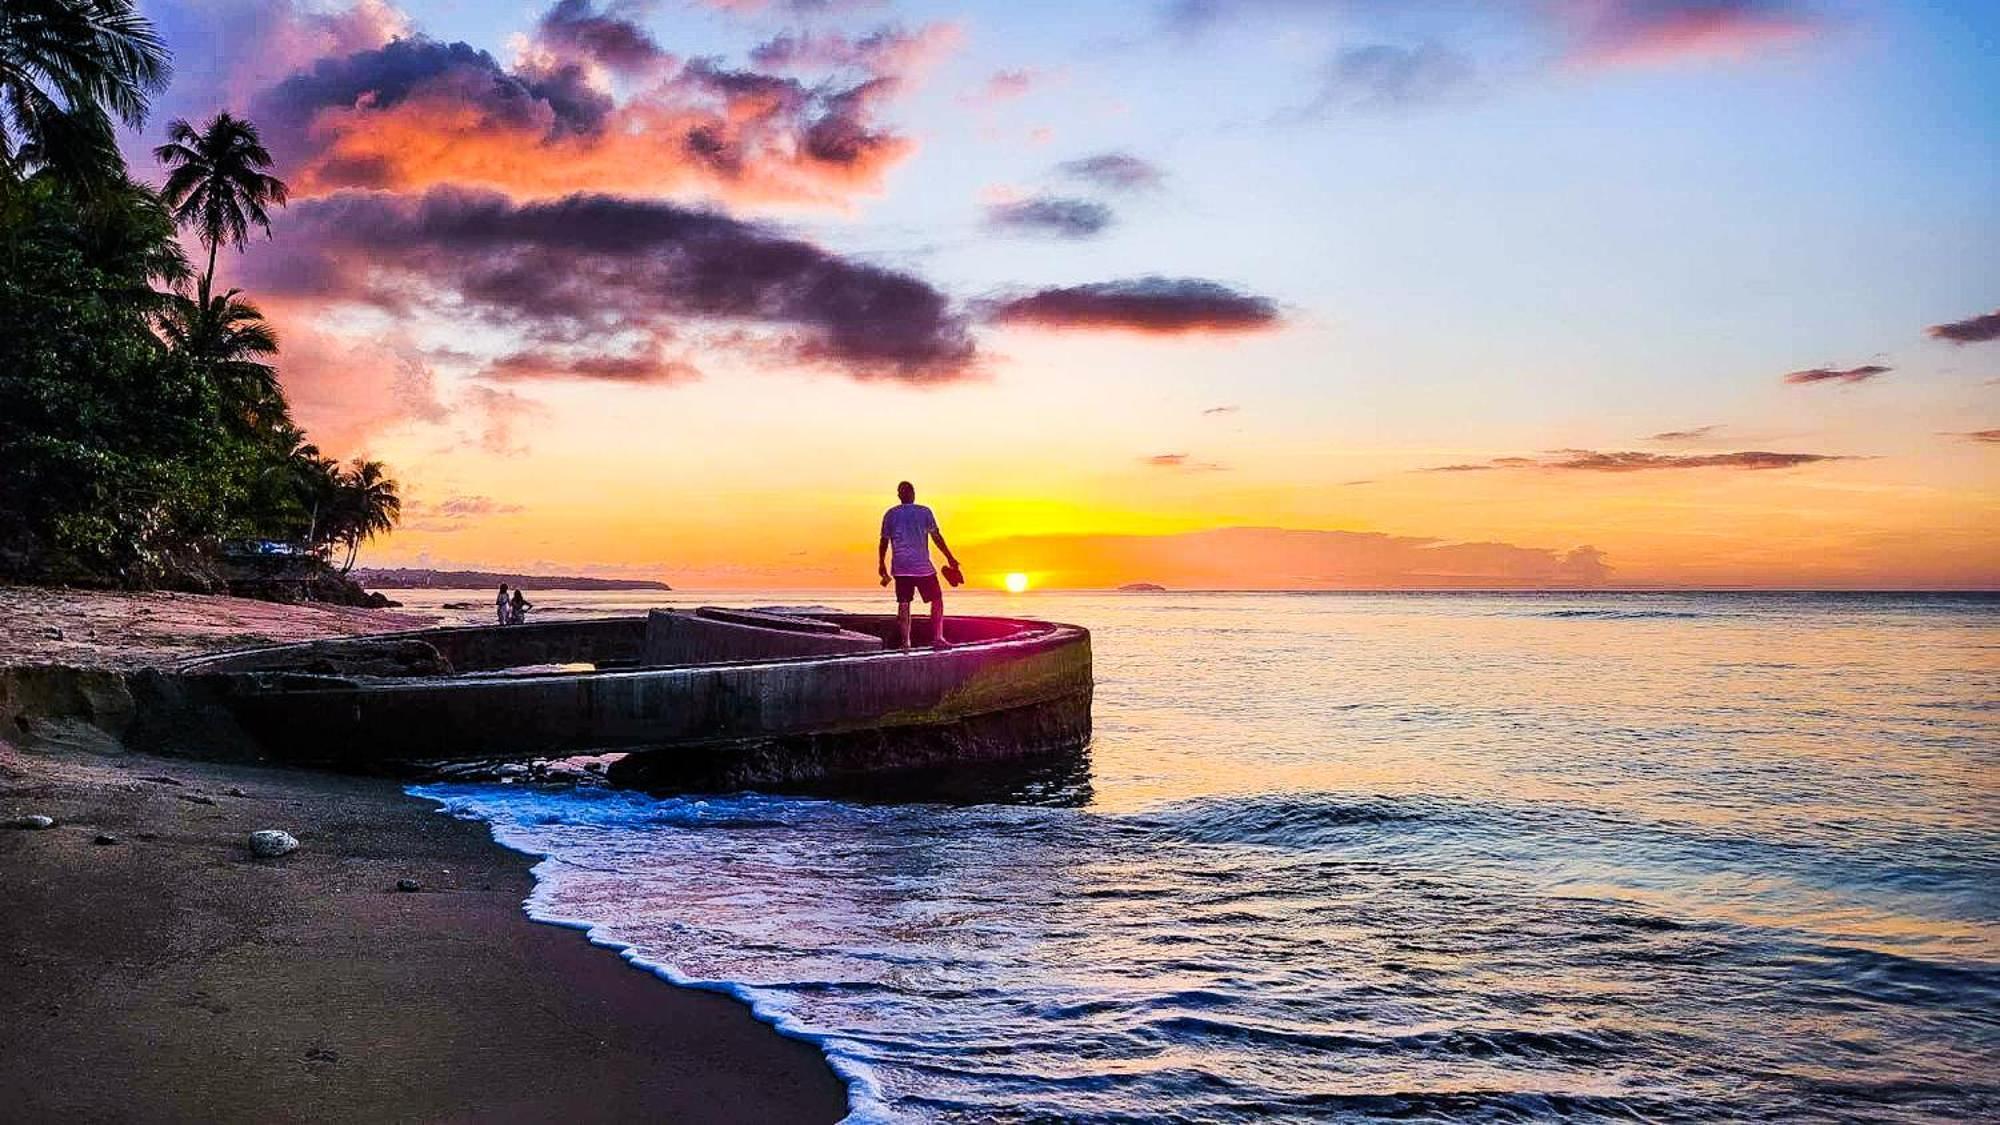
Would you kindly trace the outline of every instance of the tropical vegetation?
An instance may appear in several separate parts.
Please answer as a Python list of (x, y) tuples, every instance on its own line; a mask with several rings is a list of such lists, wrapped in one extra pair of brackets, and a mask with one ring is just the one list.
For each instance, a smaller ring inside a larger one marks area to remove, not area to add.
[[(160, 37), (129, 0), (7, 0), (0, 4), (0, 393), (0, 576), (28, 580), (217, 586), (246, 541), (286, 557), (299, 550), (329, 574), (336, 555), (346, 572), (363, 542), (392, 528), (401, 513), (397, 487), (380, 462), (326, 457), (294, 423), (279, 376), (280, 339), (257, 305), (238, 289), (214, 292), (219, 250), (271, 232), (271, 212), (287, 195), (253, 124), (222, 111), (200, 127), (174, 120), (156, 154), (166, 178), (158, 190), (132, 177), (117, 147), (116, 123), (137, 127), (170, 70)], [(185, 234), (206, 254), (200, 273), (191, 267), (180, 241)]]

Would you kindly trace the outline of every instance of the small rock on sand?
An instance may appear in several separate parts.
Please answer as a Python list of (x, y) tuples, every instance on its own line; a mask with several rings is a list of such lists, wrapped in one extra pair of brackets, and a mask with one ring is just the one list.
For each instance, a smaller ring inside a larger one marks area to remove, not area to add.
[(29, 814), (0, 820), (0, 828), (32, 830), (48, 829), (54, 827), (56, 822), (52, 817), (39, 814)]
[(415, 879), (406, 877), (398, 880), (395, 888), (400, 892), (415, 892), (421, 889), (420, 883)]
[(228, 796), (239, 798), (247, 797), (248, 793), (239, 787), (232, 786), (226, 791)]
[(251, 852), (259, 858), (273, 858), (290, 853), (299, 847), (299, 841), (288, 833), (278, 830), (267, 829), (255, 831), (249, 834), (248, 841)]
[(101, 833), (96, 836), (93, 842), (98, 845), (115, 845), (120, 843), (120, 838), (114, 834), (108, 833)]

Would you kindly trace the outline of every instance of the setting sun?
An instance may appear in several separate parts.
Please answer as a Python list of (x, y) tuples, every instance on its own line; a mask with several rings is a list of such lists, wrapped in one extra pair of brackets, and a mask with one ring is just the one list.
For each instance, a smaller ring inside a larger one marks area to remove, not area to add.
[(1028, 577), (1025, 573), (1015, 572), (1007, 574), (1004, 580), (1005, 587), (1009, 592), (1018, 593), (1025, 591), (1030, 583)]

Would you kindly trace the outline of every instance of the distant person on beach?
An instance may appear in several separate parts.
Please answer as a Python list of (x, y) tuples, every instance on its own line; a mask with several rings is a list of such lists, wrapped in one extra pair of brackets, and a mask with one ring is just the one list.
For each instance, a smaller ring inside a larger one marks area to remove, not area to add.
[(509, 587), (503, 582), (499, 587), (496, 599), (496, 612), (498, 623), (502, 625), (508, 624), (510, 620)]
[(510, 605), (510, 623), (516, 625), (524, 624), (531, 605), (520, 588), (516, 588), (513, 592)]
[(913, 594), (921, 594), (930, 607), (932, 647), (945, 648), (943, 596), (936, 569), (930, 557), (929, 543), (934, 540), (954, 573), (959, 564), (941, 534), (932, 511), (926, 506), (915, 504), (915, 486), (905, 480), (896, 487), (900, 503), (884, 512), (878, 545), (878, 571), (882, 584), (895, 583), (901, 648), (911, 648), (911, 603)]

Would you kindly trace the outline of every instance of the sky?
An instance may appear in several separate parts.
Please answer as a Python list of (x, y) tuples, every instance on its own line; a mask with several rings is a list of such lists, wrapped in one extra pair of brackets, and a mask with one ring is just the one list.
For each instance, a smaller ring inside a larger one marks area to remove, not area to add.
[(686, 588), (872, 586), (877, 520), (909, 478), (980, 585), (1025, 572), (1037, 588), (1159, 584), (1243, 588), (1526, 586), (2000, 587), (2000, 7), (1985, 0), (1151, 0), (942, 4), (857, 0), (358, 0), (144, 0), (178, 68), (133, 156), (172, 119), (230, 110), (259, 124), (293, 193), (271, 234), (222, 266), (276, 324), (295, 415), (328, 454), (381, 458), (404, 486), (404, 525), (364, 550), (363, 563), (660, 578)]

